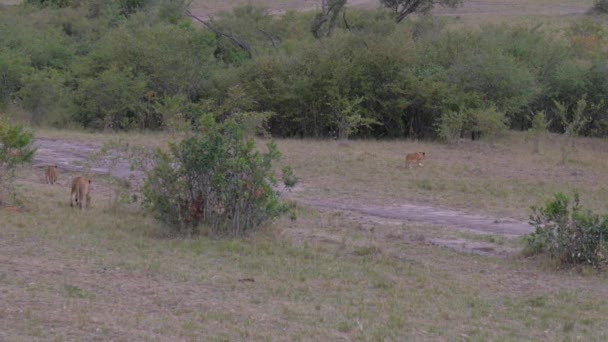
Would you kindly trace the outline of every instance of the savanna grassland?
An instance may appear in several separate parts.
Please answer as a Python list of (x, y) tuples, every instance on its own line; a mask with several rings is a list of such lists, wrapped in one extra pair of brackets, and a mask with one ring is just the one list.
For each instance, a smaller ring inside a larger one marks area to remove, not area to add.
[[(341, 146), (337, 141), (278, 140), (284, 163), (290, 163), (301, 178), (300, 188), (289, 195), (296, 204), (297, 220), (285, 216), (246, 238), (228, 239), (208, 237), (178, 238), (135, 205), (114, 205), (111, 198), (113, 183), (103, 178), (95, 177), (92, 208), (82, 213), (69, 207), (67, 183), (72, 173), (60, 170), (59, 185), (41, 184), (42, 168), (23, 168), (17, 185), (25, 203), (18, 212), (3, 208), (1, 237), (2, 249), (2, 336), (5, 340), (86, 338), (91, 339), (231, 340), (442, 339), (519, 339), (552, 340), (565, 338), (602, 339), (608, 334), (604, 318), (608, 310), (604, 273), (587, 267), (561, 269), (545, 258), (523, 258), (520, 239), (499, 235), (470, 233), (436, 226), (415, 225), (297, 204), (299, 199), (329, 198), (366, 204), (414, 202), (455, 207), (474, 212), (527, 215), (527, 204), (541, 201), (572, 176), (571, 185), (583, 193), (584, 202), (603, 209), (604, 190), (593, 185), (601, 182), (605, 145), (599, 140), (577, 141), (578, 154), (560, 168), (549, 138), (540, 155), (530, 154), (531, 144), (517, 143), (517, 134), (491, 144), (481, 142), (452, 147), (431, 143), (353, 141)], [(427, 150), (429, 157), (422, 168), (402, 169), (402, 150)], [(445, 241), (477, 243), (491, 251), (483, 255), (443, 247)], [(158, 144), (159, 136), (134, 136), (136, 142)], [(88, 135), (62, 133), (63, 138), (77, 143)], [(459, 170), (457, 179), (445, 170), (449, 168)], [(52, 138), (52, 130), (38, 133)]]
[[(526, 81), (522, 88), (535, 94), (512, 92), (502, 97), (479, 91), (488, 85), (463, 76), (469, 71), (464, 56), (458, 70), (438, 65), (448, 59), (427, 40), (428, 57), (439, 64), (427, 65), (411, 55), (398, 59), (402, 48), (378, 45), (390, 51), (388, 61), (413, 62), (428, 67), (406, 81), (424, 88), (417, 93), (407, 84), (394, 84), (385, 91), (401, 94), (414, 108), (395, 131), (366, 127), (349, 133), (358, 139), (326, 139), (338, 122), (324, 115), (325, 98), (309, 105), (320, 114), (317, 121), (298, 121), (299, 111), (284, 111), (284, 120), (274, 126), (282, 158), (276, 169), (289, 164), (300, 180), (294, 191), (282, 194), (295, 210), (265, 225), (240, 239), (209, 235), (185, 236), (177, 234), (135, 203), (116, 202), (116, 194), (124, 183), (93, 172), (93, 206), (84, 212), (69, 207), (69, 179), (78, 174), (61, 165), (58, 185), (44, 184), (40, 160), (17, 169), (17, 205), (0, 207), (0, 341), (57, 340), (160, 340), (164, 341), (351, 340), (374, 341), (432, 340), (608, 340), (608, 290), (605, 270), (584, 266), (563, 267), (548, 258), (522, 255), (523, 238), (407, 222), (306, 204), (320, 200), (376, 206), (410, 203), (525, 221), (531, 205), (541, 204), (556, 192), (580, 191), (582, 205), (601, 213), (606, 212), (608, 147), (603, 134), (601, 93), (581, 95), (600, 81), (591, 65), (606, 52), (576, 36), (584, 48), (573, 55), (557, 53), (559, 75), (535, 73), (546, 65), (515, 75)], [(96, 37), (104, 32), (84, 29), (85, 23), (77, 21), (74, 51), (66, 55), (52, 43), (49, 56), (39, 51), (37, 70), (15, 52), (0, 49), (3, 62), (10, 60), (20, 84), (3, 98), (4, 110), (33, 127), (36, 137), (68, 142), (75, 147), (99, 148), (105, 143), (119, 139), (140, 146), (164, 148), (179, 139), (183, 116), (209, 110), (226, 116), (238, 109), (257, 111), (286, 108), (315, 98), (314, 92), (293, 100), (303, 84), (289, 84), (283, 69), (273, 75), (275, 57), (256, 56), (253, 68), (225, 42), (218, 44), (223, 66), (212, 63), (214, 44), (207, 34), (194, 34), (170, 46), (140, 45), (130, 48), (137, 41), (168, 41), (175, 28), (156, 28), (158, 36), (118, 21), (107, 27), (101, 14), (98, 24), (105, 30), (120, 27), (96, 47)], [(436, 9), (435, 13), (448, 16), (448, 30), (471, 27), (509, 42), (521, 58), (516, 61), (499, 54), (511, 69), (495, 74), (479, 74), (487, 79), (521, 71), (531, 47), (541, 42), (533, 30), (512, 31), (530, 39), (515, 42), (493, 30), (478, 26), (495, 18), (520, 25), (546, 21), (561, 36), (568, 36), (565, 21), (581, 21), (593, 1), (512, 1), (466, 1), (463, 9)], [(439, 118), (444, 105), (455, 110), (461, 105), (504, 115), (517, 130), (489, 129), (481, 140), (455, 139), (450, 143), (440, 142), (434, 132), (441, 121), (425, 122), (421, 112)], [(569, 119), (585, 97), (589, 122), (580, 132), (594, 137), (576, 137), (573, 144), (562, 132), (569, 120), (560, 121), (552, 99), (567, 103)], [(519, 130), (530, 128), (529, 112), (545, 107), (550, 122), (540, 136)], [(194, 1), (192, 11), (205, 16), (244, 2), (231, 1)], [(317, 7), (314, 1), (268, 1), (264, 4), (277, 11)], [(404, 154), (415, 151), (426, 151), (424, 166), (404, 169)], [(159, 52), (189, 46), (198, 41), (199, 50), (172, 58)], [(455, 34), (466, 46), (490, 44), (483, 37)], [(361, 103), (362, 108), (390, 111), (409, 106), (396, 100), (386, 109), (374, 103)], [(288, 50), (314, 64), (317, 60), (298, 51), (294, 38), (285, 39)], [(375, 2), (353, 1), (354, 7), (376, 10)], [(231, 83), (238, 78), (250, 83), (245, 94)], [(448, 87), (446, 83), (469, 82), (466, 91)], [(95, 98), (95, 89), (120, 89), (125, 93), (109, 91)], [(49, 25), (42, 12), (34, 15), (39, 25)], [(464, 99), (438, 100), (453, 91)], [(500, 90), (518, 88), (507, 79)], [(175, 75), (189, 79), (187, 87), (175, 80)], [(290, 32), (297, 36), (305, 31), (295, 25)], [(306, 13), (292, 22), (307, 23)], [(137, 56), (147, 63), (129, 65)], [(260, 78), (260, 70), (269, 71), (269, 78)], [(290, 89), (293, 93), (280, 93), (280, 85)], [(582, 37), (594, 42), (604, 36)], [(257, 137), (260, 150), (267, 140)], [(148, 20), (135, 15), (138, 25)], [(599, 28), (585, 21), (588, 30)], [(333, 64), (320, 64), (327, 72)], [(274, 88), (280, 95), (264, 93)], [(297, 69), (303, 75), (314, 71)], [(467, 244), (480, 248), (458, 248)]]

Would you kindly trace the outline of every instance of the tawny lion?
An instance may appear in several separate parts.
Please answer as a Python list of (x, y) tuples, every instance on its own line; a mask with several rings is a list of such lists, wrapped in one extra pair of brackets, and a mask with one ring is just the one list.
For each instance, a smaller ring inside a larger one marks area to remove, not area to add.
[(57, 182), (57, 165), (51, 165), (53, 166), (48, 166), (45, 171), (45, 180), (47, 184), (55, 184), (53, 183)]
[(405, 160), (405, 167), (409, 169), (412, 164), (416, 164), (420, 166), (423, 166), (422, 162), (425, 158), (426, 157), (425, 152), (417, 152), (413, 153), (410, 153), (406, 155)]
[(80, 209), (84, 208), (83, 207), (83, 201), (87, 200), (86, 201), (86, 208), (90, 207), (91, 196), (90, 195), (91, 185), (92, 181), (82, 176), (77, 176), (72, 181), (71, 193), (70, 198), (70, 206), (73, 207), (73, 203), (74, 199)]

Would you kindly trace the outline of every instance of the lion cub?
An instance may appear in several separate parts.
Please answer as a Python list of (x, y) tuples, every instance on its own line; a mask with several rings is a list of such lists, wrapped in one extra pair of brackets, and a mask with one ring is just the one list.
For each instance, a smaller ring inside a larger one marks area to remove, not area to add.
[(416, 152), (414, 153), (410, 153), (406, 155), (405, 160), (405, 167), (409, 169), (412, 164), (418, 164), (419, 166), (423, 166), (422, 162), (425, 158), (426, 157), (425, 152)]
[(53, 166), (48, 166), (45, 171), (45, 180), (47, 184), (55, 184), (53, 183), (57, 182), (57, 165), (51, 165)]
[(83, 201), (87, 200), (86, 201), (86, 208), (90, 208), (90, 202), (91, 198), (90, 194), (91, 186), (92, 181), (82, 176), (77, 176), (72, 181), (71, 193), (70, 198), (70, 206), (73, 207), (73, 199), (81, 210), (83, 207)]

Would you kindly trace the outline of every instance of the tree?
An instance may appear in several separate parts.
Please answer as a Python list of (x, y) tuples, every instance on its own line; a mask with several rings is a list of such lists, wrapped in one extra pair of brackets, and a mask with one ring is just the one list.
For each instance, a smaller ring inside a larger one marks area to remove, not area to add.
[(328, 23), (327, 27), (327, 31), (326, 36), (331, 36), (335, 28), (339, 15), (346, 4), (347, 0), (321, 0), (321, 13), (316, 15), (311, 26), (311, 30), (313, 35), (316, 39), (320, 39), (322, 35), (321, 30), (325, 23)]
[(381, 4), (390, 10), (395, 13), (395, 18), (397, 22), (401, 22), (409, 15), (416, 13), (420, 13), (425, 14), (431, 11), (435, 5), (446, 6), (454, 8), (463, 3), (463, 0), (380, 0)]
[(33, 139), (33, 135), (31, 132), (24, 130), (22, 126), (10, 123), (3, 114), (0, 114), (0, 204), (4, 203), (6, 193), (14, 193), (12, 186), (12, 182), (14, 178), (16, 167), (20, 164), (30, 162), (33, 158), (35, 151), (31, 146)]

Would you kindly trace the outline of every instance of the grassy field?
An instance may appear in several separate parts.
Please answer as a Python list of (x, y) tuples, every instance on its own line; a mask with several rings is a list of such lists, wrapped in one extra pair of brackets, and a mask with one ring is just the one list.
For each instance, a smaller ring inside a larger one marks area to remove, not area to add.
[[(23, 211), (0, 210), (0, 340), (151, 340), (442, 340), (604, 340), (608, 337), (606, 273), (583, 267), (560, 269), (549, 260), (520, 256), (521, 240), (494, 235), (481, 235), (442, 228), (365, 220), (341, 212), (297, 206), (297, 221), (285, 217), (244, 239), (176, 238), (134, 206), (112, 206), (108, 197), (110, 184), (101, 179), (96, 183), (92, 209), (82, 212), (69, 207), (66, 181), (73, 175), (60, 173), (60, 185), (41, 185), (40, 169), (23, 168), (17, 184), (24, 201)], [(480, 212), (525, 215), (527, 204), (542, 200), (554, 190), (581, 189), (583, 202), (602, 208), (605, 192), (600, 187), (608, 146), (602, 140), (580, 139), (566, 167), (560, 166), (555, 137), (548, 138), (540, 155), (531, 154), (532, 145), (520, 134), (512, 134), (496, 143), (470, 142), (454, 146), (417, 142), (406, 142), (278, 140), (284, 162), (291, 164), (302, 180), (302, 189), (292, 195), (295, 199), (321, 197), (373, 203), (423, 202)], [(484, 256), (457, 251), (437, 245), (436, 239), (477, 241), (494, 244), (503, 252)], [(101, 142), (121, 135), (97, 135), (39, 130), (38, 136)], [(427, 150), (428, 158), (422, 168), (402, 169), (405, 151)], [(134, 141), (155, 146), (171, 137), (134, 133)]]
[[(507, 137), (492, 143), (482, 142), (467, 142), (452, 146), (437, 143), (413, 142), (353, 141), (344, 146), (335, 142), (288, 140), (279, 141), (278, 145), (284, 153), (284, 161), (293, 166), (301, 178), (304, 188), (302, 196), (324, 197), (383, 204), (410, 202), (457, 208), (465, 211), (489, 213), (522, 219), (526, 219), (531, 205), (542, 203), (558, 190), (569, 194), (576, 189), (580, 192), (583, 203), (596, 210), (607, 211), (608, 193), (606, 186), (608, 177), (604, 171), (608, 165), (608, 142), (597, 139), (578, 139), (575, 150), (569, 155), (566, 165), (561, 165), (560, 136), (547, 136), (543, 142), (541, 153), (533, 154), (533, 141), (527, 141), (524, 133), (512, 133)], [(404, 169), (404, 154), (416, 151), (425, 151), (428, 157), (422, 168)]]
[(504, 338), (512, 340), (605, 339), (608, 335), (605, 318), (608, 312), (606, 277), (590, 269), (557, 270), (548, 261), (524, 259), (518, 256), (482, 256), (461, 253), (429, 244), (431, 237), (467, 237), (463, 234), (434, 227), (413, 227), (405, 225), (382, 225), (351, 220), (340, 213), (320, 212), (300, 207), (297, 221), (284, 218), (260, 232), (243, 240), (186, 239), (172, 238), (152, 220), (135, 209), (121, 208), (110, 210), (97, 193), (91, 211), (81, 212), (67, 207), (66, 188), (21, 181), (21, 193), (27, 193), (25, 212), (2, 211), (0, 218), (0, 285), (0, 340), (70, 340), (74, 339), (165, 340), (397, 340), (411, 339), (482, 340)]
[[(42, 168), (28, 166), (19, 170), (16, 183), (22, 207), (0, 207), (0, 341), (131, 340), (194, 341), (268, 340), (449, 341), (519, 340), (543, 341), (574, 340), (608, 341), (608, 292), (606, 271), (584, 267), (560, 268), (555, 262), (541, 257), (527, 258), (521, 254), (524, 239), (358, 216), (352, 213), (302, 205), (303, 200), (322, 199), (366, 205), (420, 204), (525, 220), (531, 205), (544, 203), (555, 191), (580, 191), (582, 204), (601, 213), (608, 212), (608, 141), (601, 139), (578, 139), (564, 166), (561, 162), (561, 136), (551, 135), (542, 140), (541, 153), (533, 154), (533, 144), (524, 133), (514, 132), (495, 141), (467, 142), (451, 145), (419, 141), (352, 141), (277, 139), (283, 163), (292, 166), (301, 183), (288, 199), (296, 204), (297, 220), (285, 216), (243, 239), (221, 239), (205, 236), (190, 238), (176, 237), (136, 205), (114, 205), (112, 199), (115, 183), (103, 177), (95, 178), (92, 208), (83, 212), (69, 207), (68, 180), (76, 174), (60, 171), (58, 185), (42, 184)], [(594, 3), (590, 0), (488, 1), (465, 1), (465, 7), (452, 11), (440, 10), (436, 13), (452, 17), (455, 27), (498, 21), (533, 23), (541, 19), (559, 23), (581, 15)], [(119, 139), (135, 144), (162, 148), (179, 137), (156, 133), (96, 134), (70, 131), (36, 130), (36, 137), (99, 144)], [(194, 0), (194, 10), (206, 16), (248, 1)], [(314, 8), (319, 1), (306, 0), (288, 1), (268, 0), (259, 1), (277, 11)], [(418, 150), (427, 152), (423, 168), (404, 169), (404, 155)], [(481, 255), (446, 246), (467, 243), (491, 246), (491, 252)], [(376, 0), (350, 0), (350, 5), (375, 8)]]

